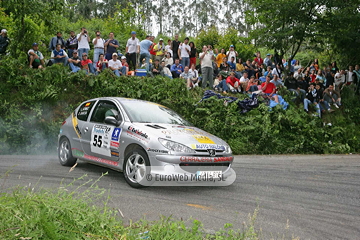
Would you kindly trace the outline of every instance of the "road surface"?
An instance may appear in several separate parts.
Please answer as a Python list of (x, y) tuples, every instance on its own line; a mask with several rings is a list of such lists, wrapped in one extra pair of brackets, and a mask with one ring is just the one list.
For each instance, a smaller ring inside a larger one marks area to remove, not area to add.
[[(137, 220), (144, 217), (149, 220), (156, 220), (162, 215), (185, 220), (193, 218), (202, 221), (206, 230), (211, 232), (218, 230), (226, 223), (232, 223), (235, 228), (243, 228), (243, 224), (258, 206), (259, 210), (255, 227), (261, 231), (262, 238), (267, 239), (271, 238), (275, 239), (297, 237), (301, 239), (360, 239), (360, 155), (302, 155), (236, 156), (233, 167), (237, 175), (235, 183), (227, 187), (151, 187), (143, 189), (133, 189), (127, 185), (121, 173), (79, 161), (79, 165), (70, 173), (69, 168), (60, 166), (56, 155), (30, 156), (12, 156), (0, 155), (0, 191), (7, 191), (10, 187), (34, 185), (38, 182), (37, 188), (43, 187), (52, 188), (58, 187), (63, 178), (65, 183), (70, 183), (73, 179), (87, 174), (86, 179), (97, 179), (103, 173), (108, 171), (108, 175), (104, 176), (99, 182), (99, 186), (110, 190), (111, 199), (109, 205), (121, 210), (126, 221), (130, 219)], [(8, 177), (4, 177), (6, 171), (12, 169)], [(81, 180), (74, 184), (82, 184)]]

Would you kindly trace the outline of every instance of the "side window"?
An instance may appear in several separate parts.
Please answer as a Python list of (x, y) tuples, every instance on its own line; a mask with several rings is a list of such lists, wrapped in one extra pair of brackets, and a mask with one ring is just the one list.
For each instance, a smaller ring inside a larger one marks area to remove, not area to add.
[(88, 101), (90, 102), (85, 102), (79, 109), (78, 114), (77, 112), (77, 117), (79, 120), (86, 121), (92, 108), (94, 105), (95, 101)]
[(119, 111), (115, 104), (113, 102), (109, 101), (99, 101), (94, 110), (90, 120), (92, 122), (100, 123), (104, 123), (104, 121), (107, 116), (112, 116), (116, 118), (114, 119), (121, 120), (121, 116)]

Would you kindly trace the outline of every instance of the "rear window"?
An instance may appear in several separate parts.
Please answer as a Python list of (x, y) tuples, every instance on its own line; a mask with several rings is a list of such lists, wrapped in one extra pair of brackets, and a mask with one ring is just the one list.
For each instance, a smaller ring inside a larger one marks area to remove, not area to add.
[(78, 114), (77, 112), (77, 117), (79, 120), (86, 121), (93, 106), (95, 102), (96, 101), (89, 101), (84, 103), (83, 103), (79, 109)]

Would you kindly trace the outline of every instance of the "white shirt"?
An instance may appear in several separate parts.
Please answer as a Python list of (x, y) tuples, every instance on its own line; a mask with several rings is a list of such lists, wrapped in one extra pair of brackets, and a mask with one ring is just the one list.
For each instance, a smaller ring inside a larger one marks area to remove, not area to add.
[(227, 51), (226, 54), (228, 57), (227, 57), (229, 61), (230, 61), (233, 56), (235, 58), (234, 61), (236, 64), (236, 53), (238, 52), (234, 51)]
[(165, 47), (165, 51), (171, 54), (171, 57), (173, 57), (173, 52), (171, 48), (171, 45), (166, 45)]
[(250, 80), (248, 78), (244, 78), (243, 75), (240, 79), (240, 82), (246, 82)]
[(87, 38), (87, 34), (82, 35), (81, 33), (77, 35), (77, 39), (79, 39), (79, 38), (81, 34), (81, 38), (80, 41), (78, 41), (78, 49), (84, 48), (85, 49), (90, 49), (89, 43)]
[[(213, 68), (212, 61), (213, 54), (205, 52), (203, 52), (200, 54), (201, 62), (201, 67), (209, 67)], [(202, 58), (202, 57), (205, 53), (205, 56)]]
[(198, 72), (196, 69), (192, 70), (193, 69), (189, 69), (189, 74), (190, 72), (193, 76), (193, 78), (198, 78), (199, 77)]
[(184, 43), (183, 42), (181, 46), (179, 46), (181, 57), (189, 57), (189, 55), (188, 51), (191, 51), (191, 47), (188, 45)]
[(108, 65), (109, 69), (111, 67), (115, 69), (120, 69), (122, 66), (121, 61), (119, 60), (114, 61), (112, 58), (110, 61), (109, 59)]
[(105, 40), (101, 38), (98, 39), (96, 44), (93, 42), (95, 42), (96, 38), (95, 37), (92, 41), (93, 45), (94, 44), (94, 48), (104, 48), (104, 46)]
[(294, 78), (298, 80), (298, 79), (303, 78), (304, 78), (304, 75), (301, 73), (295, 72), (294, 74)]
[(173, 65), (174, 63), (173, 58), (171, 57), (169, 58), (164, 58), (163, 61), (165, 62), (165, 66), (169, 65)]
[(276, 75), (280, 78), (279, 74), (281, 74), (281, 70), (277, 68), (275, 68), (272, 70), (272, 74), (273, 76)]
[(335, 85), (339, 85), (341, 83), (345, 82), (345, 74), (340, 74), (339, 72), (337, 73), (336, 73), (334, 78), (335, 82)]
[(132, 39), (133, 38), (129, 38), (127, 42), (126, 47), (128, 47), (128, 52), (131, 53), (136, 53), (137, 49), (137, 46), (140, 46), (140, 42), (138, 38)]
[(44, 59), (44, 58), (41, 52), (40, 51), (36, 51), (36, 52), (32, 49), (31, 48), (28, 52), (28, 55), (30, 55), (30, 52), (34, 52), (37, 56), (38, 54), (38, 56), (40, 60)]
[(163, 71), (165, 75), (172, 76), (172, 74), (169, 68), (165, 67), (164, 66)]
[(347, 82), (352, 82), (353, 81), (352, 76), (354, 73), (349, 71), (347, 74)]

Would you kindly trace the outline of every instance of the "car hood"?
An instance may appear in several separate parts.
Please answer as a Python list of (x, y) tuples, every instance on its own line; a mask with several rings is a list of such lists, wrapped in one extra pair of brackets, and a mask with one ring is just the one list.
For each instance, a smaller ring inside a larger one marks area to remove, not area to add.
[(140, 123), (134, 123), (136, 126), (149, 135), (156, 137), (160, 137), (166, 139), (183, 144), (193, 149), (203, 149), (214, 148), (219, 150), (222, 149), (224, 150), (228, 146), (225, 141), (213, 135), (198, 128), (190, 126), (185, 126), (169, 124)]

